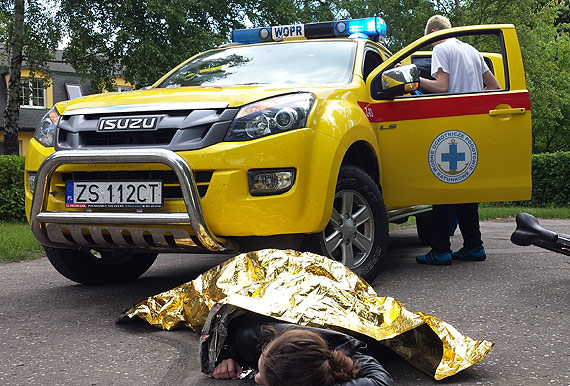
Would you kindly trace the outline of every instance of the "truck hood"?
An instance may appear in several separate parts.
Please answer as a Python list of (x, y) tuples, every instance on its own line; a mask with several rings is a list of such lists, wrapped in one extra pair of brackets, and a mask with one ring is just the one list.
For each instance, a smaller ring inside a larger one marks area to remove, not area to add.
[(294, 85), (286, 87), (282, 85), (249, 85), (247, 86), (217, 87), (185, 87), (170, 89), (161, 88), (153, 89), (97, 94), (75, 99), (70, 101), (61, 102), (56, 105), (59, 113), (63, 115), (70, 115), (119, 111), (123, 112), (128, 111), (130, 112), (156, 110), (193, 109), (239, 107), (258, 100), (278, 95), (302, 91), (313, 91), (338, 88), (338, 85), (317, 86), (313, 85), (307, 86)]

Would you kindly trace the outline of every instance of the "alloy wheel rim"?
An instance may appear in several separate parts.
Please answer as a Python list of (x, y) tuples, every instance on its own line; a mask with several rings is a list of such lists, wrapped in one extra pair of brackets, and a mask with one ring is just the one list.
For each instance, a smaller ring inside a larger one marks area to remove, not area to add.
[(374, 239), (374, 218), (369, 204), (359, 192), (352, 190), (342, 190), (335, 195), (332, 215), (327, 227), (323, 230), (322, 235), (328, 256), (337, 261), (342, 263), (350, 269), (354, 269), (359, 267), (366, 261), (372, 250)]

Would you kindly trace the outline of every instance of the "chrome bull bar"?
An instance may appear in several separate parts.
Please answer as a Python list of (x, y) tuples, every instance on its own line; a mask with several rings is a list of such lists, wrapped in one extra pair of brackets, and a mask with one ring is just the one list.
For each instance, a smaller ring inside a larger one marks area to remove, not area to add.
[[(39, 168), (36, 180), (36, 188), (31, 207), (30, 222), (32, 233), (41, 244), (45, 246), (70, 248), (65, 243), (55, 242), (48, 236), (46, 224), (64, 224), (113, 225), (131, 225), (165, 226), (186, 225), (191, 227), (202, 248), (212, 251), (237, 251), (237, 244), (232, 240), (224, 239), (216, 236), (210, 231), (205, 221), (198, 192), (192, 171), (189, 166), (182, 157), (173, 151), (162, 149), (115, 149), (111, 150), (68, 150), (54, 152), (45, 159)], [(49, 193), (51, 177), (58, 167), (68, 164), (101, 164), (103, 163), (160, 163), (168, 166), (174, 171), (180, 183), (183, 198), (187, 211), (186, 213), (118, 212), (59, 212), (45, 210)]]

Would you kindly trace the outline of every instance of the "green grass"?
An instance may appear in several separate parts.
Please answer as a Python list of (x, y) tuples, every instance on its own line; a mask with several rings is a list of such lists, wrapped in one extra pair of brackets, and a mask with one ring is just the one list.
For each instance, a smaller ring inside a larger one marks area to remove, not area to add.
[(481, 204), (479, 208), (479, 216), (481, 220), (505, 218), (508, 217), (514, 217), (521, 212), (526, 212), (538, 218), (570, 218), (570, 207), (556, 208), (540, 208), (518, 207), (502, 207), (489, 204)]
[[(556, 208), (536, 208), (522, 207), (494, 206), (497, 204), (490, 204), (484, 203), (479, 205), (479, 216), (480, 220), (490, 220), (514, 217), (521, 212), (526, 212), (538, 218), (559, 218), (563, 219), (570, 218), (570, 207)], [(406, 223), (398, 224), (390, 224), (390, 229), (396, 229), (403, 226), (415, 226), (415, 217), (411, 216)]]
[(31, 232), (30, 227), (27, 223), (19, 222), (0, 222), (0, 262), (11, 262), (34, 259), (42, 256), (43, 251), (41, 245), (36, 241)]

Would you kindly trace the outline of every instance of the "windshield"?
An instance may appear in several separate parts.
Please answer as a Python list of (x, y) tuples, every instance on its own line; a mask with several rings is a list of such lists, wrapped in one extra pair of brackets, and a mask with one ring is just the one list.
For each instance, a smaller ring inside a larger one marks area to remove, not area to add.
[(255, 84), (308, 84), (349, 83), (352, 77), (356, 43), (351, 41), (313, 41), (311, 42), (297, 42), (234, 47), (206, 52), (191, 59), (162, 81), (157, 87), (162, 88), (168, 88), (188, 86), (225, 86)]

